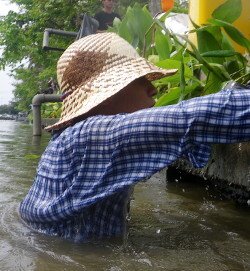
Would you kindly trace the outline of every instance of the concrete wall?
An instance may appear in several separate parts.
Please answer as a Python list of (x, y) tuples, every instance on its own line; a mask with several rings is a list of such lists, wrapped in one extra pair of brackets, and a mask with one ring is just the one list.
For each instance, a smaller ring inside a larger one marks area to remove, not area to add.
[(53, 118), (42, 118), (41, 122), (42, 128), (55, 124), (59, 119)]
[(206, 167), (201, 169), (193, 168), (191, 164), (187, 161), (183, 159), (179, 159), (168, 168), (167, 173), (167, 178), (171, 179), (174, 178), (178, 178), (178, 175), (188, 174), (189, 175), (200, 177), (215, 185), (227, 198), (231, 198), (240, 203), (246, 204), (250, 205), (250, 143), (229, 144), (225, 144), (213, 145), (213, 149), (211, 157)]

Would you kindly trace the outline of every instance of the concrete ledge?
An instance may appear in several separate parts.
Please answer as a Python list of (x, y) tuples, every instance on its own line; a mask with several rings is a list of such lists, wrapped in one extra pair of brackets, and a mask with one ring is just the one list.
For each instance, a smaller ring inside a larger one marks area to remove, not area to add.
[(250, 200), (250, 143), (228, 144), (213, 145), (212, 155), (206, 167), (201, 169), (193, 168), (191, 164), (187, 160), (179, 159), (170, 166), (167, 171), (167, 178), (170, 179), (183, 177), (183, 174), (187, 174), (193, 176), (200, 177), (213, 184), (220, 190), (223, 195), (240, 203), (249, 204)]
[(54, 118), (42, 118), (41, 121), (42, 128), (47, 127), (45, 126), (49, 126), (54, 124), (60, 119)]

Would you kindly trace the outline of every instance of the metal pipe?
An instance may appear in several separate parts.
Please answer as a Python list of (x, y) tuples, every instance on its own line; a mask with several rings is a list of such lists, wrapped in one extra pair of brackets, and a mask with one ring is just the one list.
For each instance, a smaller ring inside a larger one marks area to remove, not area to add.
[(45, 29), (43, 39), (43, 46), (41, 47), (46, 48), (49, 46), (49, 33), (48, 29)]
[(65, 36), (73, 36), (73, 37), (77, 35), (78, 32), (67, 31), (54, 29), (50, 28), (46, 28), (45, 31), (50, 32), (48, 33), (53, 34)]
[(79, 32), (74, 32), (68, 31), (58, 30), (50, 28), (46, 28), (44, 32), (43, 40), (43, 44), (42, 48), (45, 50), (64, 50), (64, 49), (49, 47), (49, 38), (50, 34), (60, 35), (63, 36), (67, 36), (76, 37), (78, 33)]
[(32, 101), (33, 111), (33, 136), (41, 136), (42, 132), (41, 123), (41, 104), (47, 102), (61, 102), (61, 95), (59, 94), (38, 94), (34, 96)]

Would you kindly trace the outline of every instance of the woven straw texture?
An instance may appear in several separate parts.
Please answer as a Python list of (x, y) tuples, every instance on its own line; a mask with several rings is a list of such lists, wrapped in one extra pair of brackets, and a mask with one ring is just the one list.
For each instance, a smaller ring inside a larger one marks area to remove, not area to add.
[(177, 69), (169, 70), (161, 69), (139, 56), (135, 49), (126, 41), (114, 33), (102, 33), (90, 35), (79, 40), (70, 45), (67, 50), (63, 53), (58, 62), (57, 69), (57, 77), (59, 86), (64, 96), (62, 107), (62, 113), (59, 121), (55, 124), (44, 129), (48, 131), (53, 130), (57, 130), (72, 124), (75, 118), (83, 115), (93, 108), (118, 92), (139, 77), (145, 76), (148, 80), (153, 81), (176, 73)]

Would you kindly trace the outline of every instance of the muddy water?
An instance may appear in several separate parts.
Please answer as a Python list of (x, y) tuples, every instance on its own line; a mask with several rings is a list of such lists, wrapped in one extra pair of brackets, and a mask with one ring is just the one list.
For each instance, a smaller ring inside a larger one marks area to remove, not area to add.
[(144, 270), (200, 271), (202, 270), (235, 271), (250, 270), (250, 208), (237, 206), (232, 202), (221, 198), (220, 194), (205, 184), (192, 182), (192, 180), (174, 182), (166, 184), (164, 172), (155, 176), (148, 181), (140, 183), (135, 187), (134, 198), (131, 205), (131, 217), (127, 241), (118, 240), (100, 241), (95, 243), (77, 244), (62, 239), (35, 233), (30, 230), (20, 222), (17, 211), (19, 202), (26, 194), (32, 183), (39, 157), (43, 151), (49, 139), (49, 134), (43, 134), (41, 142), (32, 143), (32, 127), (20, 122), (0, 120), (0, 261), (0, 270), (12, 271), (23, 270), (27, 271), (66, 270), (89, 270), (129, 271)]

